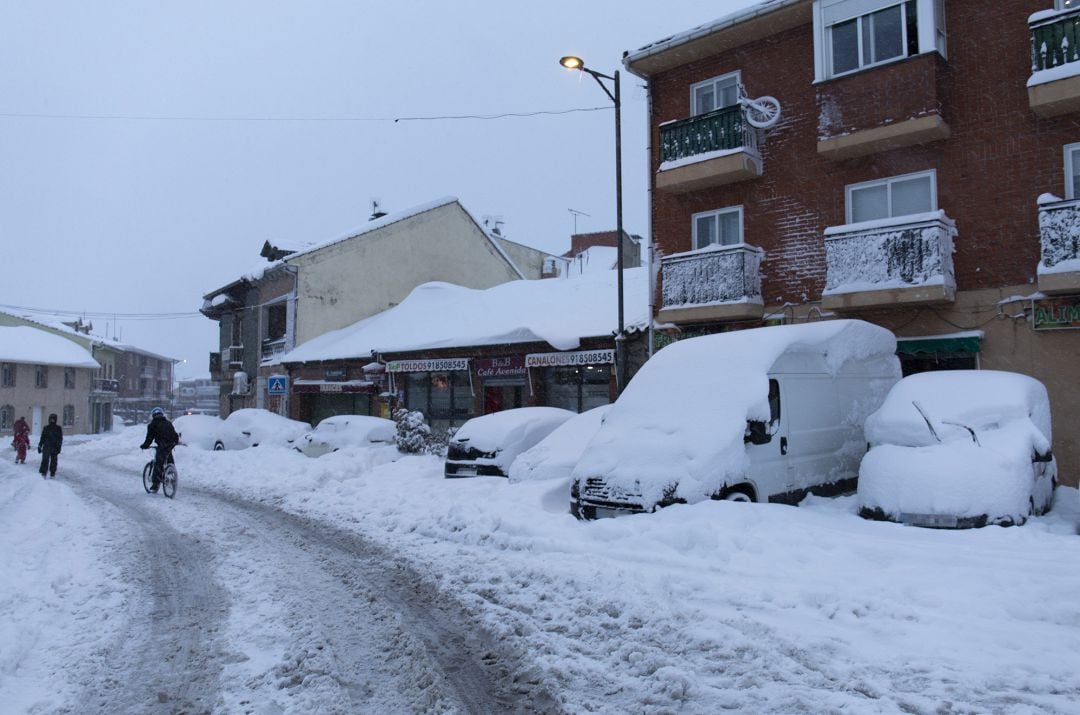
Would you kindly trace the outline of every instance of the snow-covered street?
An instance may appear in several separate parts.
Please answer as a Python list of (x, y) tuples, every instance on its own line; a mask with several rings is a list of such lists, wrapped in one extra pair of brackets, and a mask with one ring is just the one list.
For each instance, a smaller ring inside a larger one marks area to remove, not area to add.
[(181, 488), (175, 501), (142, 492), (140, 428), (64, 448), (57, 480), (43, 481), (31, 465), (0, 464), (0, 701), (9, 712), (646, 712), (1071, 713), (1080, 705), (1080, 540), (1077, 490), (1059, 487), (1053, 511), (1020, 527), (935, 531), (861, 520), (852, 497), (809, 500), (800, 507), (716, 502), (666, 508), (658, 513), (582, 524), (568, 515), (567, 483), (546, 481), (512, 484), (496, 477), (446, 481), (436, 457), (403, 457), (390, 447), (347, 449), (315, 459), (272, 446), (227, 453), (177, 448)]

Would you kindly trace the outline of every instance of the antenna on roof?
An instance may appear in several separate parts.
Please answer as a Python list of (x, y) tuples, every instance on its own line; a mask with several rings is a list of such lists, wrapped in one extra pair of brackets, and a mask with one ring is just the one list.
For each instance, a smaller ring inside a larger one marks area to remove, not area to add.
[(591, 217), (591, 215), (585, 212), (571, 208), (566, 209), (572, 214), (573, 218), (573, 233), (577, 235), (577, 221), (579, 216)]
[(485, 228), (492, 234), (496, 236), (502, 236), (501, 226), (505, 224), (503, 216), (499, 215), (485, 215), (482, 220)]
[(377, 198), (371, 198), (372, 213), (369, 219), (371, 222), (387, 215), (387, 213), (381, 209), (381, 199)]

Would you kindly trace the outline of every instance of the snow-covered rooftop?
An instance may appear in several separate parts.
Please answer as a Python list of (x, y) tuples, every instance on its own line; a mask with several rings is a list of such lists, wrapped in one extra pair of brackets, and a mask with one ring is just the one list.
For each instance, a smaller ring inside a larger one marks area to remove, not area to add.
[[(377, 352), (386, 353), (438, 348), (543, 341), (562, 351), (578, 348), (582, 338), (611, 335), (617, 327), (617, 272), (608, 270), (565, 279), (515, 280), (484, 290), (476, 290), (445, 283), (429, 283), (417, 286), (400, 305), (346, 327), (315, 338), (281, 357), (279, 362), (300, 362), (361, 357)], [(644, 326), (648, 320), (648, 281), (645, 267), (624, 270), (625, 323), (630, 328)]]
[(72, 367), (101, 368), (87, 350), (72, 341), (44, 330), (26, 326), (0, 326), (0, 360), (8, 362), (26, 363)]
[(59, 320), (49, 320), (28, 315), (20, 315), (4, 311), (0, 312), (18, 319), (24, 321), (75, 337), (83, 339), (90, 343), (108, 346), (118, 350), (133, 352), (149, 356), (161, 360), (179, 362), (176, 358), (165, 356), (128, 343), (123, 342), (95, 333), (86, 333), (75, 329)]

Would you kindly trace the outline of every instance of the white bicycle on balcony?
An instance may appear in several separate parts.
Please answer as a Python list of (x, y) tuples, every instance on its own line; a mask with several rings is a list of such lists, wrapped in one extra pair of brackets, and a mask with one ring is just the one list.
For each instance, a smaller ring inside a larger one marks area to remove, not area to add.
[(739, 82), (738, 87), (738, 102), (744, 108), (746, 121), (752, 126), (762, 129), (767, 129), (776, 125), (780, 118), (781, 108), (779, 101), (774, 97), (768, 95), (752, 99), (746, 95), (745, 87)]

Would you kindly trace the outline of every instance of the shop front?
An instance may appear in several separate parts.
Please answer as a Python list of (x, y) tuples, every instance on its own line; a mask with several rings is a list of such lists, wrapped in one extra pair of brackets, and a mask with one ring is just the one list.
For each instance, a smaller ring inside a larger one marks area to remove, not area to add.
[(474, 369), (476, 380), (479, 384), (482, 397), (482, 415), (509, 409), (518, 408), (530, 404), (530, 392), (529, 373), (524, 355), (515, 355), (474, 360)]
[(381, 415), (385, 411), (377, 395), (377, 385), (370, 380), (350, 378), (348, 369), (344, 366), (329, 366), (323, 368), (320, 377), (299, 377), (293, 380), (291, 393), (298, 407), (295, 417), (300, 420), (315, 425), (327, 417), (339, 415)]
[(475, 407), (475, 393), (470, 366), (470, 357), (417, 360), (392, 360), (386, 364), (386, 368), (391, 377), (391, 385), (398, 398), (398, 402), (410, 410), (423, 412), (434, 433), (444, 432), (453, 427), (458, 427), (477, 414)]
[(533, 353), (525, 356), (525, 365), (541, 387), (544, 398), (542, 404), (553, 407), (558, 407), (581, 413), (598, 406), (609, 404), (614, 398), (614, 349), (599, 349), (567, 352)]

